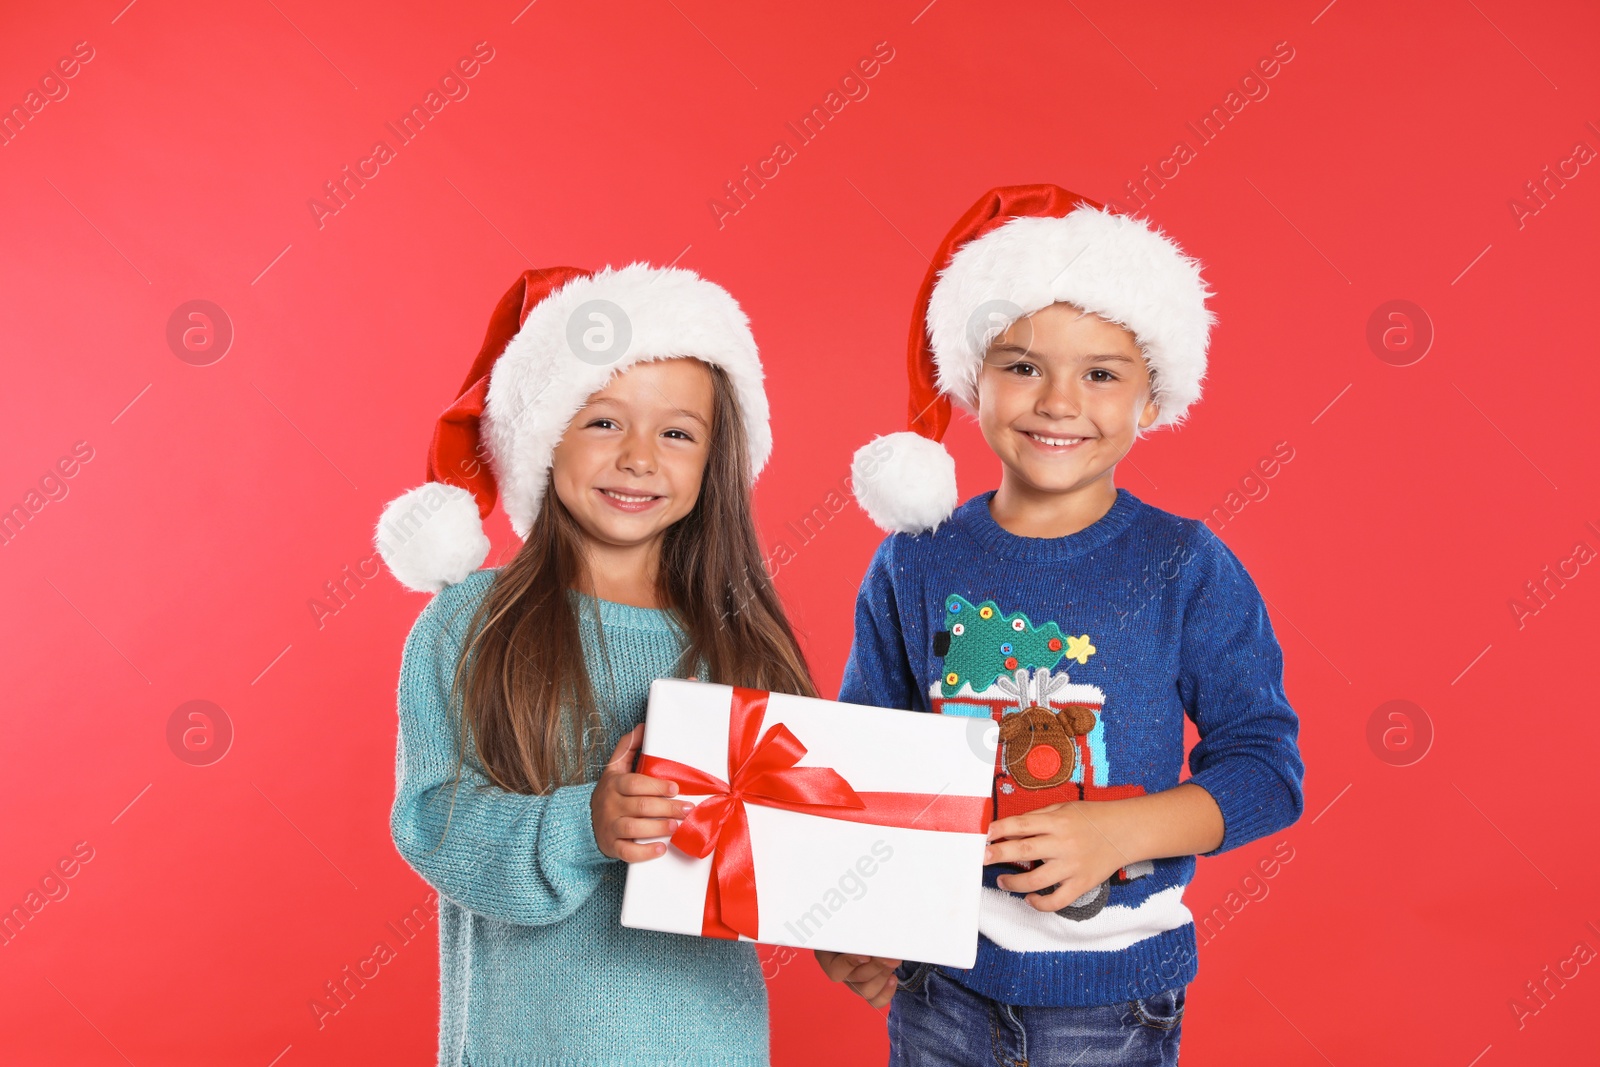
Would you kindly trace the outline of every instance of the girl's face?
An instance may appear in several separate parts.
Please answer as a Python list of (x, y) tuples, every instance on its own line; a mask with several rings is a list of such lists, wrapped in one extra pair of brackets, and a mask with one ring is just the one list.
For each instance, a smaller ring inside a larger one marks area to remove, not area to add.
[(553, 453), (552, 489), (589, 538), (613, 548), (639, 547), (660, 538), (667, 528), (690, 513), (698, 499), (711, 442), (714, 390), (710, 368), (695, 358), (672, 358), (638, 363), (613, 377), (572, 420)]
[(978, 418), (983, 436), (1019, 489), (1052, 494), (1076, 492), (1108, 474), (1132, 446), (1140, 430), (1151, 425), (1160, 412), (1152, 397), (1150, 374), (1132, 332), (1065, 303), (1055, 303), (1012, 324), (989, 348), (978, 381)]

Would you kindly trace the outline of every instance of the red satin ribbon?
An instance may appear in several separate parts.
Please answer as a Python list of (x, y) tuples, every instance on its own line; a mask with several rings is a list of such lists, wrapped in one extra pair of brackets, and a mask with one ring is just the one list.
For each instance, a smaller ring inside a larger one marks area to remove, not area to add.
[(808, 752), (790, 730), (781, 723), (760, 734), (769, 693), (736, 687), (733, 692), (728, 761), (731, 784), (692, 766), (649, 755), (641, 756), (637, 772), (675, 782), (682, 794), (707, 796), (690, 811), (670, 840), (675, 847), (697, 859), (713, 854), (713, 869), (703, 911), (702, 935), (736, 940), (740, 933), (755, 940), (759, 934), (759, 913), (746, 803), (849, 821), (945, 832), (985, 832), (991, 798), (886, 792), (857, 793), (834, 769), (794, 766)]

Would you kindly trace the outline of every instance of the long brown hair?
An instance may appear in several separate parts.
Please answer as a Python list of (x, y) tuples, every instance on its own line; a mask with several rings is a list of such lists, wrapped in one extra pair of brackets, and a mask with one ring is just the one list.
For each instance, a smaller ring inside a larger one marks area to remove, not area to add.
[[(467, 627), (470, 637), (452, 680), (450, 708), (462, 708), (457, 778), (469, 744), (488, 780), (504, 790), (535, 795), (586, 779), (594, 745), (605, 739), (586, 665), (577, 609), (568, 593), (585, 585), (582, 529), (548, 483), (528, 539), (510, 562), (502, 566)], [(703, 680), (815, 697), (810, 671), (763, 563), (751, 508), (749, 450), (736, 393), (724, 370), (708, 364), (713, 380), (713, 413), (709, 453), (698, 500), (690, 513), (665, 531), (657, 577), (659, 601), (671, 611), (685, 638), (676, 674), (685, 676), (699, 669)]]

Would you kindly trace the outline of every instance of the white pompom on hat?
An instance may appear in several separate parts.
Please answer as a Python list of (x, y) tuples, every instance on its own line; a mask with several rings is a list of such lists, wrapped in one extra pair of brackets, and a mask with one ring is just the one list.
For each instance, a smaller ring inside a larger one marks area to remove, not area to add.
[(1160, 413), (1151, 428), (1177, 426), (1200, 395), (1214, 314), (1204, 306), (1210, 294), (1197, 262), (1158, 229), (1052, 184), (993, 188), (969, 209), (942, 241), (917, 296), (909, 344), (910, 430), (881, 436), (857, 452), (852, 467), (854, 494), (870, 518), (884, 531), (914, 533), (935, 528), (952, 513), (958, 501), (954, 462), (940, 442), (952, 418), (952, 402), (976, 412), (978, 378), (989, 343), (1013, 323), (1057, 302), (1071, 304), (1127, 328), (1134, 335), (1152, 373), (1152, 394)]
[(728, 291), (688, 270), (636, 263), (593, 273), (571, 266), (525, 271), (497, 304), (483, 343), (455, 402), (438, 418), (428, 456), (426, 482), (388, 503), (374, 531), (377, 550), (396, 578), (409, 589), (431, 593), (463, 580), (483, 563), (491, 547), (482, 525), (499, 495), (515, 534), (528, 537), (542, 502), (553, 452), (575, 413), (617, 373), (638, 362), (689, 356), (724, 369), (733, 384), (747, 437), (752, 479), (764, 467), (772, 448), (768, 405), (758, 351), (746, 316)]

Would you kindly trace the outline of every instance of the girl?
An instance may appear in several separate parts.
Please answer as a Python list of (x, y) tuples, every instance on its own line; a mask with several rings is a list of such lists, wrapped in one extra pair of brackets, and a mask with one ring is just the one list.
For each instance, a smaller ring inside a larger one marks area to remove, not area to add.
[[(593, 274), (569, 268), (527, 272), (502, 300), (458, 401), (440, 417), (429, 456), (429, 482), (389, 504), (378, 524), (378, 549), (396, 577), (413, 589), (436, 592), (406, 640), (399, 689), (400, 728), (392, 835), (404, 859), (440, 893), (440, 1065), (767, 1065), (766, 993), (753, 945), (623, 928), (619, 919), (625, 862), (648, 861), (667, 847), (637, 839), (670, 836), (686, 809), (668, 782), (628, 772), (640, 745), (649, 683), (657, 677), (699, 676), (720, 682), (813, 695), (810, 673), (764, 569), (751, 514), (750, 485), (771, 451), (761, 367), (746, 319), (727, 292), (687, 271), (637, 265)], [(506, 566), (477, 571), (489, 547), (480, 525), (499, 494), (523, 546)]]

